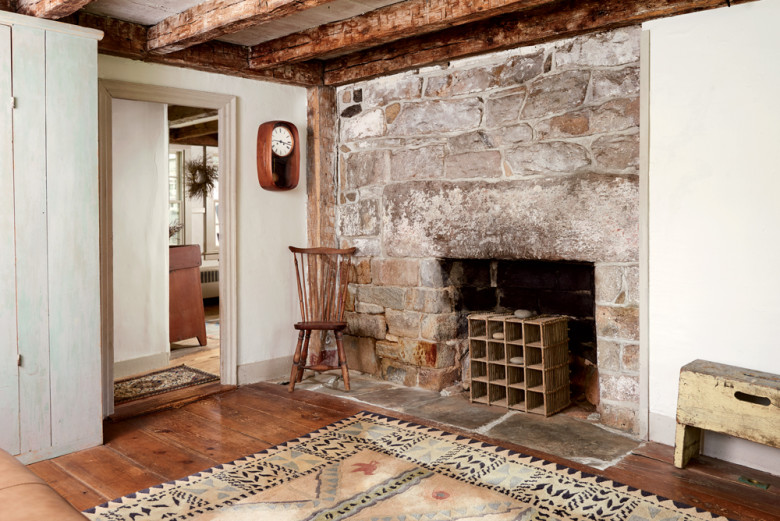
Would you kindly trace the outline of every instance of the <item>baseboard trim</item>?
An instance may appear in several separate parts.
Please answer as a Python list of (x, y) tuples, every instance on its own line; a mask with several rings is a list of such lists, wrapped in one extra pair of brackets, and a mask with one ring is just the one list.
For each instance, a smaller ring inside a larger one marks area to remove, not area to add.
[(147, 372), (163, 368), (169, 365), (170, 361), (170, 352), (166, 352), (157, 354), (145, 356), (133, 359), (115, 362), (113, 367), (114, 371), (114, 379), (120, 379), (129, 376)]
[(293, 358), (291, 355), (268, 360), (238, 366), (238, 384), (242, 385), (271, 380), (280, 378), (289, 377)]

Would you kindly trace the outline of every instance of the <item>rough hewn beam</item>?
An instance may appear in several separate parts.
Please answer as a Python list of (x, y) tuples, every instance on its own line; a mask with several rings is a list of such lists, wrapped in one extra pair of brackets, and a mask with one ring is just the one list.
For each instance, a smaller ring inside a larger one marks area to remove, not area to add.
[(248, 66), (248, 48), (217, 41), (208, 42), (173, 53), (162, 55), (151, 54), (146, 50), (147, 30), (143, 25), (83, 13), (79, 13), (75, 21), (79, 25), (103, 30), (105, 35), (97, 46), (100, 53), (151, 62), (159, 63), (236, 76), (307, 86), (322, 84), (322, 63), (316, 61), (298, 64), (286, 65), (262, 71), (251, 70)]
[[(325, 66), (325, 85), (340, 85), (478, 54), (540, 43), (581, 34), (636, 24), (653, 19), (718, 7), (726, 7), (726, 0), (561, 0), (536, 8), (509, 14), (423, 36), (415, 37), (326, 61)], [(732, 0), (732, 5), (753, 0)]]
[(171, 53), (216, 38), (225, 34), (236, 32), (254, 25), (287, 16), (291, 14), (327, 3), (334, 0), (208, 0), (180, 13), (169, 17), (149, 29), (147, 49), (156, 53)]
[(42, 18), (57, 19), (70, 15), (74, 13), (86, 5), (95, 0), (16, 0), (16, 11), (21, 14)]
[(250, 58), (250, 65), (254, 68), (271, 67), (280, 63), (300, 61), (335, 53), (343, 54), (414, 36), (420, 35), (514, 11), (537, 7), (553, 0), (476, 0), (469, 2), (454, 0), (407, 0), (348, 19), (319, 26), (254, 46)]
[(214, 134), (218, 132), (218, 121), (216, 120), (178, 128), (172, 128), (169, 132), (171, 139), (182, 140)]
[(0, 0), (0, 11), (15, 11), (14, 1), (12, 0)]

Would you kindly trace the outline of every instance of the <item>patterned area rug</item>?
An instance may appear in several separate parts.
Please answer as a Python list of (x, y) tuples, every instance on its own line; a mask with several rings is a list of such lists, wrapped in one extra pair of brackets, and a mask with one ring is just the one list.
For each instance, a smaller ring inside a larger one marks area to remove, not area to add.
[(115, 381), (114, 386), (114, 405), (179, 389), (219, 380), (219, 376), (183, 365), (172, 367), (140, 376), (127, 378)]
[(86, 511), (87, 517), (94, 520), (151, 520), (294, 521), (298, 520), (407, 521), (542, 521), (605, 520), (626, 521), (682, 521), (726, 519), (649, 493), (553, 463), (450, 433), (372, 413), (363, 412), (290, 442), (185, 478), (147, 489)]

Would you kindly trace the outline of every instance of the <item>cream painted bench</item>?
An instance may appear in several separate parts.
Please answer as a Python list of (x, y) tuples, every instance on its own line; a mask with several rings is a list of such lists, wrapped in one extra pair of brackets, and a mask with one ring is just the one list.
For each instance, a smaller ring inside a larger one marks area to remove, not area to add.
[(703, 430), (714, 431), (780, 448), (780, 376), (703, 360), (696, 360), (681, 368), (678, 399), (674, 465), (679, 468), (684, 468), (690, 458), (699, 455)]

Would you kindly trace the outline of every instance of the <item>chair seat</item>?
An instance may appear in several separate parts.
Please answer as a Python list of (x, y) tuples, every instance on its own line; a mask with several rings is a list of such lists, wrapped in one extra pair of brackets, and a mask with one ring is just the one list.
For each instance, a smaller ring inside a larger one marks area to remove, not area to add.
[(317, 322), (312, 321), (310, 322), (299, 322), (294, 324), (294, 328), (297, 330), (328, 330), (339, 331), (344, 330), (347, 326), (347, 322), (331, 322), (327, 321)]

